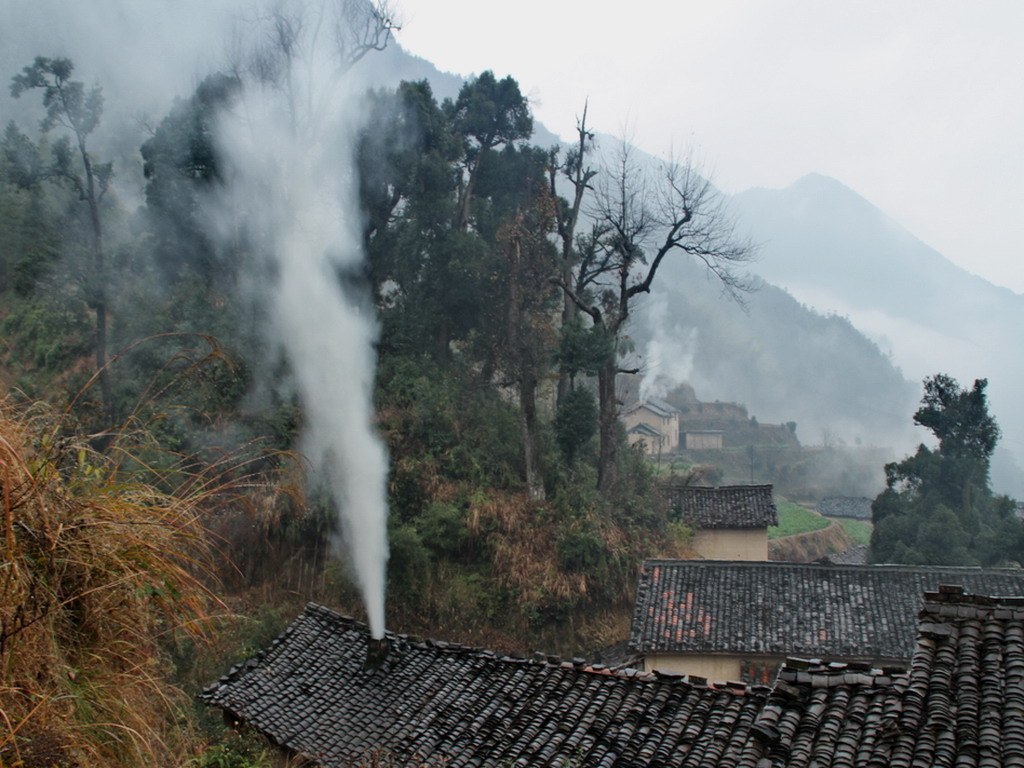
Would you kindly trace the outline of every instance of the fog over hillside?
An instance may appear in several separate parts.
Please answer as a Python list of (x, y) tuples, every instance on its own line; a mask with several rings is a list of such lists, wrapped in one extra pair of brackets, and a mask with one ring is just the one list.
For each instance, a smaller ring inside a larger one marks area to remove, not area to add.
[[(976, 377), (987, 377), (994, 412), (1015, 455), (1024, 456), (1024, 418), (1013, 398), (1024, 382), (1024, 367), (1019, 354), (1024, 336), (1024, 297), (962, 271), (840, 182), (812, 174), (785, 190), (750, 190), (732, 198), (742, 224), (762, 246), (759, 261), (751, 266), (767, 283), (750, 297), (747, 313), (721, 296), (717, 285), (679, 258), (668, 261), (652, 294), (636, 311), (633, 331), (653, 388), (667, 388), (687, 378), (703, 400), (741, 400), (762, 421), (796, 421), (802, 442), (819, 443), (829, 434), (851, 443), (886, 444), (904, 451), (926, 435), (909, 431), (923, 376), (943, 371), (968, 384)], [(72, 57), (79, 77), (104, 89), (107, 113), (94, 146), (99, 155), (114, 156), (117, 192), (127, 207), (141, 199), (142, 179), (138, 146), (175, 97), (186, 97), (205, 73), (226, 64), (217, 29), (185, 33), (174, 25), (203, 17), (205, 5), (185, 0), (174, 8), (161, 4), (143, 8), (105, 0), (79, 7), (46, 0), (16, 0), (0, 33), (0, 76), (8, 78), (37, 55)], [(392, 87), (402, 80), (429, 79), (438, 98), (454, 96), (464, 81), (406, 53), (394, 42), (386, 51), (367, 58), (359, 67), (367, 87)], [(0, 93), (3, 116), (31, 124), (32, 104), (10, 100), (4, 87)], [(1003, 472), (995, 487), (1024, 495), (1024, 485)], [(532, 141), (545, 148), (555, 143), (555, 136), (538, 123)], [(594, 126), (597, 130), (616, 131), (620, 126)]]
[[(991, 410), (1003, 430), (1002, 447), (1018, 457), (1024, 456), (1024, 414), (1018, 406), (1018, 395), (1024, 385), (1024, 296), (992, 284), (956, 266), (852, 190), (836, 180), (813, 174), (782, 190), (754, 189), (732, 197), (740, 221), (762, 245), (761, 257), (753, 268), (765, 279), (786, 289), (798, 300), (822, 312), (837, 312), (875, 341), (912, 382), (942, 371), (968, 385), (976, 378), (988, 378)], [(995, 489), (1020, 495), (1024, 485), (1002, 455), (994, 464)]]
[(651, 296), (637, 312), (633, 328), (647, 392), (661, 395), (683, 380), (692, 383), (700, 399), (742, 402), (759, 421), (769, 423), (797, 422), (797, 435), (804, 445), (837, 442), (907, 449), (913, 442), (909, 417), (919, 393), (880, 350), (844, 317), (820, 314), (802, 305), (785, 291), (762, 280), (740, 305), (722, 295), (720, 286), (695, 264), (677, 260), (667, 261)]

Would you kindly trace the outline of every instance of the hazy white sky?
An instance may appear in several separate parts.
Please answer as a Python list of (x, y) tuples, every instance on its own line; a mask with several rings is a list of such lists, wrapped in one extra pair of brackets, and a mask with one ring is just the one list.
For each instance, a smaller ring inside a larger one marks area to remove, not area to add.
[(1024, 4), (1021, 0), (861, 0), (855, 3), (835, 0), (634, 0), (628, 3), (527, 0), (501, 6), (476, 0), (396, 0), (405, 24), (398, 37), (403, 47), (448, 71), (466, 75), (489, 69), (514, 76), (531, 99), (536, 117), (557, 134), (570, 138), (585, 99), (589, 99), (589, 123), (598, 131), (629, 137), (644, 150), (660, 155), (694, 145), (720, 187), (732, 193), (754, 186), (784, 187), (811, 171), (833, 176), (858, 191), (953, 261), (996, 283), (1024, 292)]

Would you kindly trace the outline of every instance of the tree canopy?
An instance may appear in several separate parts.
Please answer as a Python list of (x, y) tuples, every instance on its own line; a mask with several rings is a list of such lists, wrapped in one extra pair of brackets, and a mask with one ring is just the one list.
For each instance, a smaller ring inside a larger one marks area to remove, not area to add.
[(999, 437), (999, 428), (987, 408), (985, 379), (976, 380), (971, 388), (961, 388), (956, 380), (943, 373), (925, 379), (922, 405), (914, 415), (914, 422), (931, 430), (939, 442), (936, 450), (921, 444), (914, 455), (886, 465), (886, 488), (872, 503), (874, 526), (870, 555), (872, 562), (967, 565), (995, 565), (1020, 560), (1024, 543), (1024, 526), (1015, 516), (1012, 500), (994, 495), (989, 485), (989, 463)]

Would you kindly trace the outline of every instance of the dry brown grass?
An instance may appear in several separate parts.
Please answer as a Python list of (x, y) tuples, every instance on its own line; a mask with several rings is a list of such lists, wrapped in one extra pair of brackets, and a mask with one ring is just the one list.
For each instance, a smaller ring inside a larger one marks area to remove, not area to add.
[(566, 572), (560, 568), (557, 546), (558, 527), (550, 516), (543, 514), (543, 506), (530, 501), (525, 494), (511, 494), (491, 493), (485, 498), (474, 501), (470, 507), (470, 519), (477, 525), (482, 521), (492, 520), (497, 525), (490, 525), (495, 568), (506, 585), (513, 588), (518, 595), (520, 603), (530, 604), (554, 597), (559, 600), (568, 600), (586, 593), (586, 579), (582, 574)]
[(161, 637), (177, 631), (203, 638), (220, 604), (206, 586), (211, 568), (211, 553), (201, 521), (202, 512), (231, 494), (233, 486), (223, 465), (198, 469), (193, 461), (156, 459), (155, 446), (143, 446), (123, 433), (105, 455), (93, 450), (86, 439), (67, 435), (66, 422), (41, 406), (24, 412), (0, 402), (0, 512), (4, 515), (0, 583), (0, 765), (65, 766), (171, 765), (191, 748), (184, 694), (166, 682), (167, 664), (158, 644)]
[(775, 561), (802, 562), (812, 562), (828, 555), (846, 551), (855, 545), (854, 541), (838, 522), (832, 520), (827, 527), (769, 541), (769, 559)]

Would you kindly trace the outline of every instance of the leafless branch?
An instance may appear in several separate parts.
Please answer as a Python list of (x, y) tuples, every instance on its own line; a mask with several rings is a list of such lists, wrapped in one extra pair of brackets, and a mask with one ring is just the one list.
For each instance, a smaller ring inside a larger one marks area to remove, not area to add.
[(402, 29), (395, 9), (389, 0), (343, 0), (342, 11), (334, 20), (334, 38), (340, 64), (343, 69), (349, 69), (371, 51), (380, 51), (385, 49), (389, 43), (393, 32)]

